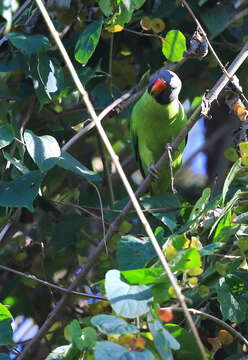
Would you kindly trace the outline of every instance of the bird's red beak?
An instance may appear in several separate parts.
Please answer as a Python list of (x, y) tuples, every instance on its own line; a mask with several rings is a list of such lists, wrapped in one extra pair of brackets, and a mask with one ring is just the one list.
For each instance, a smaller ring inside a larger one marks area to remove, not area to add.
[(164, 80), (158, 79), (157, 79), (152, 86), (150, 90), (150, 94), (153, 96), (156, 96), (157, 95), (166, 89), (167, 84)]

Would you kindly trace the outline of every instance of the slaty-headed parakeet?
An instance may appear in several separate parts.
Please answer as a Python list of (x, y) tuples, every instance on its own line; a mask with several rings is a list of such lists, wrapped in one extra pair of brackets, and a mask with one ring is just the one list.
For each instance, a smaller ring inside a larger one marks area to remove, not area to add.
[[(187, 120), (184, 110), (178, 98), (181, 88), (181, 81), (177, 75), (173, 72), (168, 70), (159, 70), (150, 83), (146, 91), (133, 107), (131, 118), (131, 134), (136, 156), (138, 162), (143, 176), (147, 175), (149, 168), (157, 162), (165, 150), (165, 145), (172, 142), (186, 122)], [(168, 161), (162, 169), (158, 178), (152, 181), (151, 188), (153, 194), (155, 195), (163, 193), (169, 190), (171, 182), (170, 166)], [(172, 164), (174, 172), (180, 168), (182, 160), (182, 155), (185, 144), (183, 140), (178, 149), (173, 155), (173, 160)]]

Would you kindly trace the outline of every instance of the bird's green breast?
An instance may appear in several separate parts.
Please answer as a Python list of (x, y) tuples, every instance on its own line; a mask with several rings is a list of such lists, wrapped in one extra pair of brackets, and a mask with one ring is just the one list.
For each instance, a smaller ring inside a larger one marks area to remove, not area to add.
[[(135, 105), (132, 112), (131, 124), (131, 128), (140, 164), (145, 175), (147, 174), (148, 168), (156, 163), (164, 152), (166, 144), (172, 142), (187, 120), (182, 106), (178, 99), (167, 105), (161, 105), (146, 91), (139, 101)], [(158, 180), (152, 184), (153, 193), (156, 194), (166, 191), (168, 189), (170, 182), (170, 170), (168, 162), (161, 171), (159, 180)], [(178, 151), (173, 155), (173, 166), (176, 171), (181, 166), (182, 156), (182, 152), (184, 147), (184, 143), (182, 143)]]

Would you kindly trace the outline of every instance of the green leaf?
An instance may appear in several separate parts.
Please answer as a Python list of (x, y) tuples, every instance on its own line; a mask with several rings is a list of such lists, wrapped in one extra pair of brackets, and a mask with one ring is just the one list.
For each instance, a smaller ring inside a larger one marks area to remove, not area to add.
[(190, 215), (189, 220), (194, 220), (198, 215), (205, 207), (206, 205), (209, 201), (211, 194), (211, 189), (209, 188), (205, 188), (202, 193), (201, 197), (198, 199), (193, 208)]
[(112, 307), (117, 314), (129, 318), (134, 318), (142, 315), (148, 312), (152, 301), (151, 287), (143, 285), (138, 286), (134, 285), (133, 286), (128, 284), (121, 279), (121, 273), (117, 270), (110, 270), (106, 273), (105, 280), (105, 287), (106, 293)]
[(38, 194), (43, 178), (45, 174), (41, 173), (41, 172), (37, 170), (35, 171), (31, 171), (25, 175), (21, 176), (14, 180), (9, 182), (5, 182), (1, 181), (0, 184), (0, 206), (9, 207), (24, 207), (33, 212), (33, 207), (32, 203)]
[(92, 171), (87, 168), (71, 155), (69, 153), (65, 152), (61, 152), (61, 154), (55, 161), (57, 165), (67, 170), (71, 171), (88, 180), (93, 182), (97, 182), (101, 181), (101, 176)]
[(242, 224), (248, 224), (248, 212), (244, 212), (246, 213), (243, 213), (239, 215), (235, 218), (235, 223)]
[(173, 266), (173, 271), (184, 271), (184, 270), (196, 268), (201, 266), (201, 260), (199, 251), (194, 248), (189, 248), (191, 249), (180, 250), (176, 255), (172, 262)]
[(105, 16), (109, 16), (113, 13), (114, 7), (113, 0), (97, 0), (98, 3), (101, 9), (101, 10)]
[(174, 338), (178, 341), (180, 345), (180, 349), (176, 351), (176, 359), (181, 360), (201, 360), (202, 356), (197, 344), (193, 335), (185, 329), (175, 324), (165, 324), (166, 329), (167, 329)]
[(3, 151), (3, 154), (4, 158), (17, 168), (18, 170), (24, 174), (27, 174), (29, 171), (29, 169), (19, 160), (15, 158), (11, 155), (10, 154)]
[(13, 46), (14, 46), (21, 51), (28, 55), (35, 54), (49, 50), (51, 46), (49, 41), (48, 38), (40, 34), (30, 35), (22, 33), (14, 32), (12, 32), (7, 34), (8, 39), (9, 39)]
[(220, 5), (222, 6), (217, 6), (206, 8), (202, 11), (200, 12), (201, 18), (211, 32), (211, 38), (215, 37), (223, 31), (226, 27), (230, 26), (230, 15), (234, 10), (232, 2), (227, 1), (229, 2), (223, 2), (225, 3)]
[(83, 224), (82, 216), (74, 212), (72, 213), (65, 213), (60, 219), (60, 220), (56, 225), (54, 231), (52, 235), (52, 247), (54, 252), (56, 253), (67, 248), (72, 245), (76, 245), (78, 238), (79, 240), (80, 229), (82, 228)]
[(178, 199), (175, 195), (171, 194), (166, 194), (162, 196), (153, 196), (152, 198), (148, 198), (142, 199), (141, 203), (146, 210), (159, 208), (158, 209), (160, 210), (156, 211), (152, 211), (151, 214), (158, 219), (164, 223), (170, 230), (172, 232), (174, 231), (177, 225), (177, 217), (179, 216), (180, 212), (181, 205)]
[(223, 246), (223, 243), (215, 242), (215, 243), (207, 245), (200, 250), (200, 252), (201, 256), (205, 256), (214, 254), (214, 253), (219, 251)]
[(120, 238), (122, 239), (117, 243), (117, 260), (120, 270), (131, 270), (138, 269), (143, 267), (151, 260), (157, 255), (151, 243), (150, 239), (145, 237), (140, 239), (132, 235), (127, 235)]
[(181, 61), (183, 59), (183, 55), (186, 50), (186, 40), (184, 35), (178, 30), (170, 30), (166, 35), (163, 41), (162, 50), (162, 52), (166, 58), (170, 61), (175, 62)]
[(146, 285), (153, 284), (159, 276), (163, 273), (163, 269), (161, 268), (143, 268), (145, 269), (141, 269), (126, 271), (122, 271), (121, 274), (125, 280), (126, 281), (130, 284), (133, 285)]
[(0, 149), (1, 149), (9, 145), (14, 139), (14, 133), (13, 128), (10, 124), (6, 124), (0, 127)]
[(154, 355), (148, 350), (142, 351), (128, 351), (126, 347), (121, 346), (118, 344), (108, 341), (104, 341), (100, 342), (97, 342), (96, 344), (94, 356), (94, 360), (148, 360), (152, 360), (154, 359)]
[(6, 32), (8, 32), (10, 30), (12, 22), (12, 15), (18, 8), (18, 2), (15, 0), (2, 0), (0, 4), (0, 14), (6, 21), (5, 33)]
[(131, 6), (132, 0), (121, 0), (124, 5), (129, 12), (131, 10)]
[(70, 356), (70, 358), (66, 356), (69, 354), (69, 353), (72, 347), (71, 345), (65, 345), (56, 348), (44, 359), (47, 360), (73, 360)]
[(40, 80), (44, 87), (44, 91), (45, 91), (49, 99), (51, 100), (57, 97), (62, 89), (63, 88), (64, 80), (63, 71), (58, 60), (54, 57), (48, 56), (48, 54), (46, 53), (40, 53), (38, 56), (38, 60), (37, 69)]
[(99, 41), (101, 32), (102, 30), (103, 21), (102, 17), (99, 21), (93, 22), (89, 25), (86, 28), (82, 33), (79, 38), (76, 44), (75, 53), (75, 59), (79, 62), (84, 65), (86, 65), (89, 59), (90, 59), (94, 52)]
[(246, 317), (246, 314), (248, 307), (247, 297), (243, 293), (244, 288), (244, 284), (242, 280), (232, 275), (227, 275), (225, 278), (223, 277), (219, 279), (218, 284), (216, 289), (217, 291), (217, 298), (220, 304), (221, 311), (223, 315), (224, 320), (230, 320), (231, 322), (235, 322), (239, 323), (245, 321)]
[(46, 171), (53, 167), (56, 163), (57, 158), (61, 155), (61, 151), (56, 139), (49, 135), (42, 136), (40, 137), (36, 135), (30, 130), (26, 130), (24, 133), (24, 140), (26, 144), (27, 150), (29, 154), (34, 161), (42, 171)]
[(9, 345), (13, 344), (13, 340), (12, 339), (13, 333), (12, 329), (11, 324), (13, 320), (12, 316), (7, 307), (0, 303), (0, 345)]
[(124, 347), (118, 344), (108, 341), (103, 341), (99, 342), (96, 342), (96, 345), (94, 355), (94, 359), (97, 360), (120, 360), (121, 355), (122, 355), (127, 352), (127, 348)]
[(138, 333), (139, 331), (135, 325), (130, 325), (124, 320), (111, 315), (100, 314), (95, 316), (91, 318), (91, 323), (98, 328), (99, 331), (104, 334), (120, 334)]
[(223, 186), (222, 197), (222, 202), (224, 206), (226, 195), (230, 186), (236, 175), (240, 170), (242, 168), (241, 163), (241, 159), (238, 159), (233, 165), (228, 174), (226, 178)]
[(81, 351), (86, 350), (92, 348), (95, 344), (97, 337), (96, 330), (91, 327), (87, 327), (83, 329), (82, 330), (78, 321), (78, 320), (75, 319), (70, 323), (68, 331), (70, 335), (71, 341), (76, 348)]
[(163, 359), (173, 360), (173, 357), (171, 349), (176, 350), (180, 349), (180, 345), (176, 339), (168, 332), (160, 322), (160, 321), (154, 319), (150, 313), (149, 313), (147, 318), (148, 322), (149, 329), (153, 336), (155, 346), (161, 357)]

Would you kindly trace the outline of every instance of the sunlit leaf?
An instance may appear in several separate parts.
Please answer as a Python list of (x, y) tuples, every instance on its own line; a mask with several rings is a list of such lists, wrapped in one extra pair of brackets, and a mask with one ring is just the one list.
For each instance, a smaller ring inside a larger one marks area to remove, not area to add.
[(137, 286), (128, 284), (121, 279), (121, 273), (117, 270), (110, 270), (106, 273), (105, 280), (105, 287), (106, 293), (112, 307), (117, 314), (129, 318), (134, 318), (143, 315), (149, 311), (149, 305), (152, 301), (152, 295), (150, 286), (141, 285)]
[(186, 50), (186, 40), (184, 35), (178, 30), (170, 30), (166, 35), (164, 39), (163, 38), (162, 52), (166, 58), (170, 61), (175, 62), (177, 62), (183, 59), (183, 55)]
[(0, 345), (9, 345), (13, 344), (12, 338), (13, 334), (12, 328), (11, 325), (13, 319), (11, 314), (7, 308), (7, 307), (0, 303), (0, 335), (1, 333), (0, 340)]
[(59, 145), (54, 137), (49, 135), (45, 135), (40, 137), (36, 135), (30, 130), (26, 130), (24, 133), (24, 140), (26, 144), (27, 150), (29, 154), (34, 161), (41, 170), (46, 171), (48, 170), (56, 164), (56, 158), (60, 157), (61, 151)]
[(93, 54), (99, 41), (103, 23), (103, 19), (101, 17), (101, 19), (95, 22), (93, 22), (89, 25), (86, 28), (82, 33), (79, 38), (76, 45), (75, 52), (75, 59), (79, 62), (84, 65), (86, 65), (88, 61)]
[(1, 149), (9, 145), (14, 139), (14, 132), (12, 126), (10, 124), (6, 124), (0, 127), (0, 149)]

